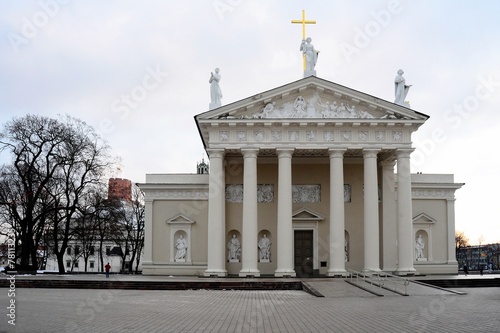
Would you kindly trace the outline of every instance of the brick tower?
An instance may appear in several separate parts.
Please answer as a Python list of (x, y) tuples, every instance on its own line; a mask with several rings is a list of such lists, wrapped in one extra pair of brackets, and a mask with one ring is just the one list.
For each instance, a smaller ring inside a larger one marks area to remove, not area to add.
[(108, 200), (124, 200), (128, 202), (132, 201), (131, 193), (132, 191), (132, 185), (131, 181), (127, 179), (115, 178), (110, 178), (108, 184)]

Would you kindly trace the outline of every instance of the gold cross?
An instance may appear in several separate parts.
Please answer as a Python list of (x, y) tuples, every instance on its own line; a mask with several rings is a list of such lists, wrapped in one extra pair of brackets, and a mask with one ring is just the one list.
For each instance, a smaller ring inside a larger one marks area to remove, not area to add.
[[(306, 38), (306, 31), (305, 33), (306, 24), (316, 24), (316, 21), (314, 20), (306, 20), (305, 17), (305, 10), (302, 10), (302, 19), (300, 20), (291, 20), (291, 23), (300, 24), (302, 24), (302, 39), (305, 40)], [(303, 56), (303, 65), (304, 71), (306, 68), (306, 62), (305, 53)]]

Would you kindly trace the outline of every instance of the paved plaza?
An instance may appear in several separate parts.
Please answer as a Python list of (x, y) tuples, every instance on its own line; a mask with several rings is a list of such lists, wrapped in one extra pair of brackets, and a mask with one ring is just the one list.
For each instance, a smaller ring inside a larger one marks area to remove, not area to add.
[(185, 291), (49, 289), (18, 288), (15, 295), (16, 313), (15, 326), (9, 325), (8, 308), (10, 298), (6, 288), (0, 289), (0, 305), (4, 312), (3, 318), (0, 322), (0, 332), (399, 332), (497, 332), (500, 327), (500, 288), (481, 288), (459, 289), (467, 295), (460, 295), (411, 283), (409, 289), (410, 296), (402, 296), (392, 293), (384, 293), (384, 297), (378, 297), (349, 284), (342, 279), (318, 279), (307, 283), (326, 297), (316, 297), (304, 291), (291, 291), (189, 290)]

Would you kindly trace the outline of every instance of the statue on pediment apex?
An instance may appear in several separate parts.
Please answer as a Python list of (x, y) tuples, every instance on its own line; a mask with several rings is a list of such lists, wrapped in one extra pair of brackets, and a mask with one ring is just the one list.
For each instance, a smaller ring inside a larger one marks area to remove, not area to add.
[[(315, 74), (314, 70), (317, 62), (318, 54), (319, 53), (314, 47), (311, 43), (312, 40), (309, 36), (308, 38), (304, 40), (303, 39), (300, 47), (300, 51), (302, 51), (305, 57), (305, 61), (306, 65), (305, 69), (305, 73), (310, 73)], [(309, 75), (304, 75), (307, 76)]]

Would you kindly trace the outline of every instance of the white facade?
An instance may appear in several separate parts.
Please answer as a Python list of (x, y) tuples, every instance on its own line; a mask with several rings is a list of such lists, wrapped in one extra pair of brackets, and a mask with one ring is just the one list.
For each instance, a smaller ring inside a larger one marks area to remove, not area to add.
[[(118, 248), (115, 242), (108, 241), (103, 244), (103, 263), (101, 266), (101, 260), (99, 254), (99, 250), (96, 244), (94, 254), (89, 256), (87, 266), (87, 273), (95, 273), (104, 272), (104, 269), (101, 270), (109, 261), (112, 273), (120, 273), (122, 269), (122, 264), (123, 260), (121, 256), (115, 253)], [(69, 273), (73, 272), (78, 273), (85, 272), (85, 262), (80, 250), (81, 246), (78, 242), (70, 241), (64, 255), (63, 259), (66, 272)], [(58, 271), (58, 264), (56, 256), (50, 256), (46, 262), (46, 271)], [(129, 263), (130, 255), (125, 256), (125, 262)], [(130, 263), (133, 270), (135, 271), (135, 262)], [(142, 264), (140, 262), (138, 271), (142, 271)]]
[[(454, 191), (463, 185), (454, 183), (452, 175), (410, 175), (411, 136), (429, 117), (405, 107), (370, 96), (316, 77), (311, 76), (292, 83), (198, 115), (195, 119), (210, 161), (210, 175), (146, 175), (146, 183), (139, 185), (146, 195), (146, 226), (143, 274), (164, 274), (222, 276), (281, 276), (345, 275), (347, 269), (385, 271), (403, 275), (419, 273), (457, 273), (454, 251)], [(175, 242), (182, 235), (188, 241), (186, 260), (176, 260)], [(264, 236), (268, 238), (270, 259), (260, 259), (258, 243)], [(421, 243), (418, 253), (416, 244), (419, 234)], [(231, 244), (235, 239), (239, 243), (236, 247)]]

